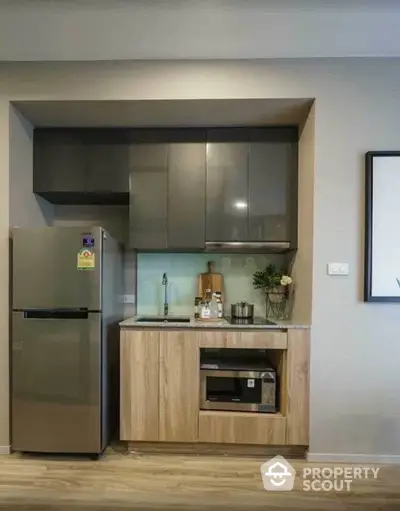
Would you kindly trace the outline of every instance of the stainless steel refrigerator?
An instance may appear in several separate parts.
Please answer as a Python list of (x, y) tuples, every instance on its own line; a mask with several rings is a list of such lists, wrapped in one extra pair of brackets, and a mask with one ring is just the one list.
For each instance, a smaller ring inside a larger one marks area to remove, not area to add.
[(12, 390), (12, 446), (15, 451), (54, 453), (77, 453), (97, 455), (103, 451), (117, 425), (118, 410), (119, 322), (123, 316), (121, 295), (123, 286), (121, 246), (101, 227), (45, 227), (41, 228), (16, 228), (12, 230)]

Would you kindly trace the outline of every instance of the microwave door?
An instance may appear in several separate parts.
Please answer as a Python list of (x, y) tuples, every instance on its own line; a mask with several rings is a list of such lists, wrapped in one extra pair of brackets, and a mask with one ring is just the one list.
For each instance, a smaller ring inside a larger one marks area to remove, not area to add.
[(247, 371), (229, 371), (201, 370), (201, 397), (200, 408), (207, 410), (251, 411), (255, 412), (259, 411), (260, 406), (262, 399), (262, 382), (259, 372)]

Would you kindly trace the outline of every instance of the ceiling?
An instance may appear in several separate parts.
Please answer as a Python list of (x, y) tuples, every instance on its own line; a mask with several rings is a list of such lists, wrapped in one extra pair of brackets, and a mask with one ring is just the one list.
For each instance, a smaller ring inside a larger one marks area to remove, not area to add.
[(380, 56), (395, 57), (400, 55), (400, 0), (0, 0), (0, 61), (80, 61), (146, 59), (246, 59)]
[(207, 100), (162, 100), (130, 101), (24, 101), (14, 102), (15, 107), (36, 127), (167, 127), (214, 126), (301, 125), (307, 116), (313, 100), (309, 98), (299, 98), (297, 99), (229, 99)]

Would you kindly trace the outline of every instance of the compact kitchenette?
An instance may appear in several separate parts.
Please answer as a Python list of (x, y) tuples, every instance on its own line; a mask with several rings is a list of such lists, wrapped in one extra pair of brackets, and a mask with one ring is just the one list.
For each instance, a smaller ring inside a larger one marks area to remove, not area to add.
[[(46, 430), (47, 443), (15, 442), (16, 450), (59, 452), (78, 452), (96, 454), (103, 450), (105, 437), (109, 442), (115, 421), (120, 422), (116, 437), (136, 449), (189, 448), (195, 453), (206, 446), (217, 446), (223, 453), (233, 447), (296, 447), (306, 450), (308, 442), (309, 324), (295, 323), (289, 318), (293, 302), (284, 316), (276, 318), (266, 306), (265, 289), (256, 283), (256, 275), (272, 261), (278, 272), (277, 288), (283, 275), (291, 275), (297, 252), (298, 196), (298, 126), (287, 127), (102, 129), (35, 129), (33, 191), (64, 213), (70, 208), (94, 208), (122, 212), (124, 229), (124, 275), (134, 275), (134, 286), (106, 287), (101, 297), (108, 303), (117, 303), (121, 306), (113, 317), (113, 329), (119, 324), (119, 340), (113, 333), (112, 344), (119, 349), (119, 357), (112, 361), (113, 375), (118, 374), (119, 385), (104, 386), (92, 371), (92, 376), (99, 386), (97, 402), (112, 414), (98, 424), (101, 443), (94, 447), (72, 442), (70, 446), (52, 441), (51, 427)], [(75, 221), (57, 220), (53, 223), (60, 232), (69, 225), (83, 243), (94, 224), (86, 226), (85, 217), (77, 223), (74, 209)], [(95, 267), (107, 271), (106, 264), (77, 268), (75, 246), (59, 258), (64, 265), (90, 277)], [(70, 368), (79, 376), (84, 370), (85, 336), (81, 336), (82, 350)], [(13, 328), (13, 359), (29, 370), (30, 366), (22, 364), (18, 330)], [(101, 399), (101, 387), (112, 403), (119, 402), (119, 414)], [(79, 394), (69, 397), (69, 406), (88, 404)], [(58, 405), (65, 408), (65, 398), (49, 394), (42, 399), (47, 404), (57, 397)], [(97, 258), (99, 247), (81, 245)], [(91, 362), (99, 367), (105, 362), (98, 353)], [(13, 431), (16, 439), (22, 430), (17, 420)], [(73, 308), (76, 303), (62, 301), (63, 309)], [(84, 424), (90, 436), (90, 421)], [(60, 421), (54, 434), (60, 435)], [(84, 302), (85, 312), (93, 313)]]
[(140, 317), (125, 320), (121, 324), (121, 413), (120, 436), (135, 450), (148, 449), (171, 449), (171, 443), (190, 445), (192, 452), (198, 452), (207, 444), (213, 444), (226, 453), (233, 446), (287, 446), (306, 447), (308, 443), (309, 330), (307, 326), (288, 323), (267, 324), (261, 320), (259, 324), (242, 325), (228, 322), (210, 323), (193, 320), (175, 323), (173, 318), (167, 321), (147, 322)]

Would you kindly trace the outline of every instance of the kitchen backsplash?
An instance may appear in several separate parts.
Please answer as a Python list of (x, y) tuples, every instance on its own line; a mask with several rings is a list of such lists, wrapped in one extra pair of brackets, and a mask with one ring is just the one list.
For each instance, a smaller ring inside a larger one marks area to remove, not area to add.
[(255, 304), (255, 316), (262, 316), (265, 312), (265, 301), (260, 290), (255, 290), (252, 285), (253, 273), (258, 269), (263, 269), (269, 261), (279, 265), (284, 265), (285, 260), (283, 255), (271, 255), (209, 254), (200, 253), (194, 254), (170, 253), (139, 253), (137, 259), (137, 311), (139, 315), (162, 314), (164, 299), (164, 286), (162, 286), (162, 275), (166, 271), (168, 278), (169, 310), (170, 314), (180, 314), (184, 315), (193, 314), (194, 297), (197, 296), (198, 274), (207, 271), (207, 262), (211, 260), (215, 262), (215, 272), (223, 273), (225, 290), (225, 314), (229, 314), (231, 303), (246, 300)]

